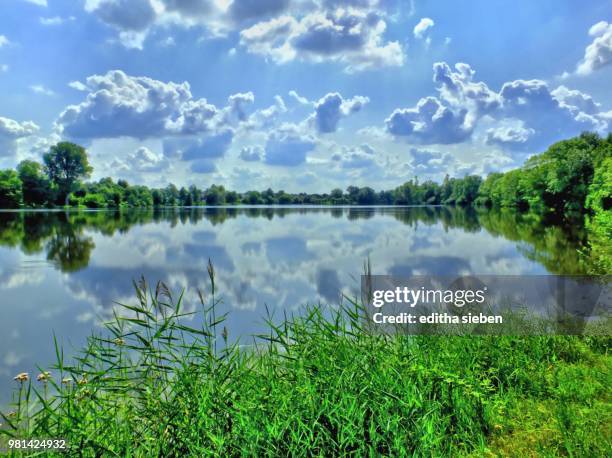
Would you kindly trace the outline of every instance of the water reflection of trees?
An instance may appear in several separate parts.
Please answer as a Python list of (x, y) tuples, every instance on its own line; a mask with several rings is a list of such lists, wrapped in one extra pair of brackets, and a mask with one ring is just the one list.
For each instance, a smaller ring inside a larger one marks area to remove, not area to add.
[(264, 218), (268, 220), (294, 215), (319, 214), (334, 218), (345, 218), (350, 221), (366, 220), (378, 215), (389, 217), (415, 228), (420, 224), (431, 226), (439, 224), (446, 230), (459, 229), (470, 232), (477, 232), (483, 229), (495, 236), (500, 236), (518, 243), (518, 250), (528, 258), (542, 264), (551, 273), (579, 274), (585, 272), (589, 261), (585, 255), (586, 235), (581, 224), (563, 225), (556, 221), (550, 221), (538, 216), (521, 214), (507, 210), (498, 211), (494, 210), (480, 211), (449, 207), (414, 207), (409, 209), (349, 207), (345, 208), (281, 208), (259, 207), (245, 208), (232, 207), (224, 208), (149, 209), (125, 211), (47, 212), (0, 212), (0, 245), (19, 249), (27, 255), (45, 252), (47, 259), (64, 272), (72, 272), (86, 267), (95, 246), (90, 233), (95, 232), (107, 237), (128, 232), (134, 226), (149, 224), (167, 224), (172, 227), (179, 225), (195, 224), (204, 219), (213, 225), (218, 225), (241, 215), (250, 218)]

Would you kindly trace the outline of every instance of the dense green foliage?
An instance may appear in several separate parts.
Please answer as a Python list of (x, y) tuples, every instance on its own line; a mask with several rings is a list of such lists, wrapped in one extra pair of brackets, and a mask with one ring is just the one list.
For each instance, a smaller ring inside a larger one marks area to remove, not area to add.
[(43, 156), (46, 171), (51, 182), (55, 184), (58, 193), (66, 205), (68, 204), (70, 195), (74, 190), (76, 184), (82, 179), (89, 177), (93, 169), (89, 164), (86, 152), (84, 148), (73, 143), (67, 142), (61, 142), (51, 147), (50, 151)]
[(589, 240), (591, 248), (591, 255), (600, 272), (608, 273), (612, 272), (612, 164), (612, 156), (608, 156), (595, 168), (594, 177), (588, 192), (586, 204), (587, 208), (591, 210), (591, 214), (587, 216), (586, 223), (586, 227), (590, 235)]
[(560, 214), (568, 215), (581, 213), (602, 203), (586, 203), (595, 200), (594, 192), (599, 192), (597, 200), (611, 199), (610, 188), (591, 187), (596, 173), (602, 180), (604, 171), (597, 171), (605, 166), (606, 159), (612, 158), (612, 134), (604, 139), (595, 134), (585, 133), (577, 137), (556, 143), (543, 153), (531, 157), (521, 168), (504, 173), (491, 173), (480, 186), (478, 201), (483, 204), (493, 206), (512, 207), (537, 211), (550, 211)]
[(56, 343), (58, 363), (51, 374), (42, 374), (40, 382), (19, 381), (13, 413), (2, 414), (7, 427), (0, 431), (0, 444), (10, 437), (66, 437), (70, 456), (376, 456), (609, 456), (612, 451), (611, 434), (609, 337), (580, 336), (383, 336), (364, 327), (360, 307), (353, 302), (340, 309), (307, 308), (299, 317), (291, 318), (277, 325), (269, 318), (269, 331), (250, 346), (233, 344), (221, 317), (215, 317), (214, 270), (208, 267), (212, 283), (211, 307), (204, 307), (202, 326), (186, 321), (182, 294), (175, 298), (162, 283), (150, 291), (144, 281), (137, 286), (138, 303), (123, 306), (101, 336), (92, 336), (82, 354), (71, 363), (65, 361)]
[(12, 170), (0, 170), (0, 208), (17, 208), (22, 204), (23, 196), (21, 182), (17, 173)]

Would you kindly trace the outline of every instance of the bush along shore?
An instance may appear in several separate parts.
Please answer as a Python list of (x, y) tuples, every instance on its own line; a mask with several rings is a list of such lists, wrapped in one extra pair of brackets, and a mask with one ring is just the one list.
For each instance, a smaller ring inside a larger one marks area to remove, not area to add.
[(100, 335), (93, 335), (77, 358), (68, 363), (56, 341), (57, 363), (48, 373), (16, 375), (15, 405), (1, 415), (0, 450), (13, 438), (65, 438), (70, 456), (370, 456), (610, 456), (612, 433), (610, 340), (608, 336), (438, 336), (379, 335), (364, 325), (361, 307), (353, 300), (338, 308), (308, 307), (296, 317), (287, 317), (279, 324), (267, 318), (268, 331), (246, 346), (234, 343), (216, 309), (214, 270), (209, 266), (212, 290), (199, 294), (202, 310), (196, 317), (186, 311), (183, 294), (175, 296), (161, 283), (151, 289), (143, 280), (137, 284), (135, 305), (122, 305)]

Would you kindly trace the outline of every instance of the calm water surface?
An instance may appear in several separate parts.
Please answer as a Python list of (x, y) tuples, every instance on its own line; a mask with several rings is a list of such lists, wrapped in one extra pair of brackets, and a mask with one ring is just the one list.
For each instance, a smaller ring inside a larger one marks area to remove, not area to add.
[(162, 279), (173, 291), (185, 288), (188, 301), (195, 308), (196, 288), (208, 289), (206, 267), (209, 257), (215, 265), (223, 309), (231, 311), (227, 326), (234, 337), (261, 331), (265, 306), (277, 311), (294, 311), (311, 302), (337, 303), (341, 293), (356, 294), (364, 261), (370, 257), (373, 274), (509, 274), (578, 273), (578, 249), (583, 241), (581, 233), (510, 213), (490, 212), (444, 208), (221, 208), (117, 212), (0, 212), (0, 406), (9, 400), (15, 374), (24, 370), (37, 374), (36, 363), (44, 366), (54, 361), (53, 332), (69, 351), (80, 348), (87, 336), (111, 315), (115, 301), (134, 303), (132, 282), (144, 275), (151, 284)]

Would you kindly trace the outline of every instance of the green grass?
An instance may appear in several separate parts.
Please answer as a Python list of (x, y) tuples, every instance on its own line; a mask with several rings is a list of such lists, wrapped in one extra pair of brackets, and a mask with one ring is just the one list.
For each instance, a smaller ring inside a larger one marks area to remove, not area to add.
[(298, 317), (287, 318), (280, 326), (269, 321), (269, 332), (247, 347), (231, 344), (221, 318), (215, 316), (214, 272), (210, 269), (214, 289), (209, 298), (200, 298), (206, 313), (201, 327), (185, 326), (182, 296), (174, 298), (161, 283), (151, 292), (143, 281), (137, 285), (138, 304), (124, 307), (101, 335), (92, 336), (79, 358), (67, 364), (58, 348), (58, 362), (48, 383), (28, 381), (16, 387), (18, 398), (12, 414), (3, 414), (0, 447), (11, 437), (62, 437), (68, 440), (71, 455), (80, 456), (428, 456), (611, 456), (612, 416), (610, 405), (611, 368), (608, 336), (381, 336), (364, 329), (360, 307), (352, 303), (338, 310), (311, 307)]

